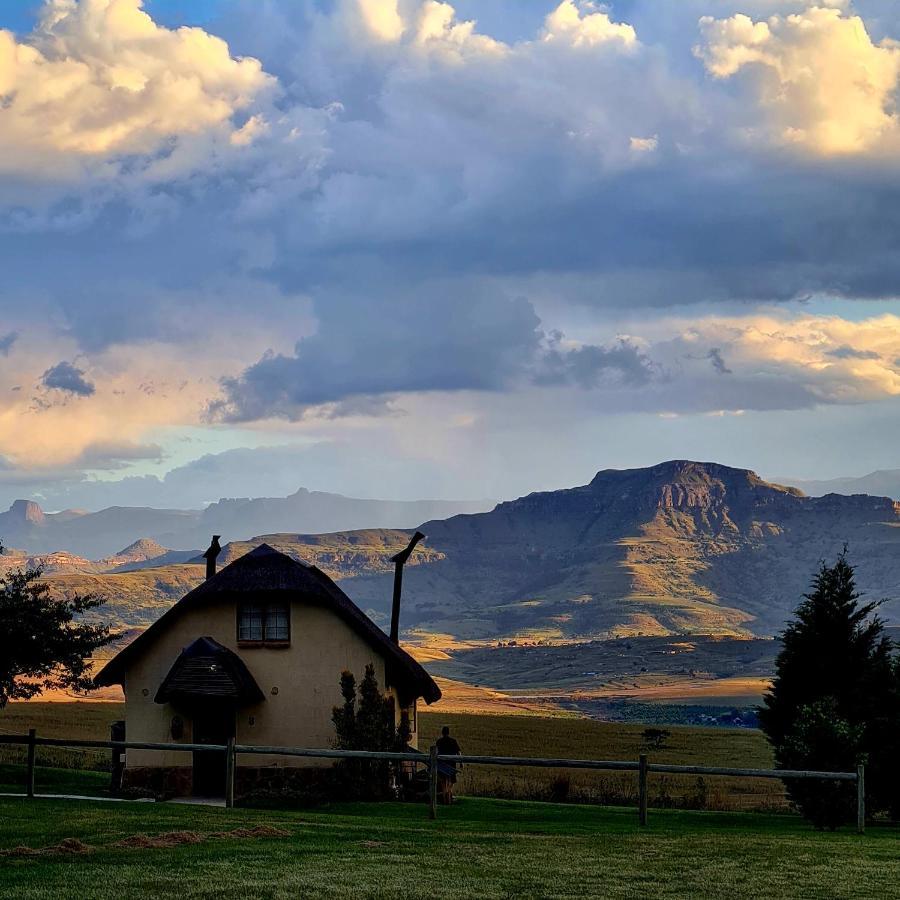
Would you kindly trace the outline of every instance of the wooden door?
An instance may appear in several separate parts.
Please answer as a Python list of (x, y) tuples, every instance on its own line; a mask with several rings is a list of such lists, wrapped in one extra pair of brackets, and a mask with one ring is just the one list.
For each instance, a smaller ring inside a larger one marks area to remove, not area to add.
[[(225, 752), (194, 750), (193, 755), (193, 795), (200, 797), (223, 797), (225, 792), (226, 764), (226, 756)], [(201, 744), (224, 745), (228, 739), (235, 736), (235, 714), (233, 709), (212, 707), (196, 713), (193, 722), (193, 742)]]

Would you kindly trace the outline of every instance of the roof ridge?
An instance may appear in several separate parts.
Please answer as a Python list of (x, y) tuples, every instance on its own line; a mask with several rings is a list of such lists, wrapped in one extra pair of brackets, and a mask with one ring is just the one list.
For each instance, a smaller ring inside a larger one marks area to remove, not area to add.
[[(219, 599), (234, 600), (241, 596), (275, 592), (329, 608), (354, 630), (388, 662), (392, 661), (402, 674), (398, 683), (405, 680), (430, 704), (441, 697), (440, 689), (421, 664), (395, 642), (318, 566), (302, 562), (267, 544), (262, 544), (232, 562), (188, 593), (112, 659), (95, 677), (97, 686), (120, 683), (130, 660), (172, 621), (197, 605)], [(276, 566), (266, 565), (267, 561), (277, 562)]]

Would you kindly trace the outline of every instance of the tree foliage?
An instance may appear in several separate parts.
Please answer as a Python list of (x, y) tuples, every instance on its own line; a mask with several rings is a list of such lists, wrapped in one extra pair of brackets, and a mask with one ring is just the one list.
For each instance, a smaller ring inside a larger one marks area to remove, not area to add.
[(90, 658), (95, 651), (112, 640), (108, 627), (79, 621), (83, 614), (101, 605), (103, 601), (90, 595), (57, 598), (51, 595), (49, 585), (42, 581), (42, 567), (0, 571), (0, 709), (12, 699), (27, 699), (50, 689), (85, 691), (92, 687)]
[[(394, 703), (391, 697), (381, 693), (373, 664), (366, 665), (364, 677), (358, 688), (353, 673), (346, 671), (342, 672), (340, 682), (343, 704), (333, 708), (332, 718), (335, 728), (337, 748), (349, 750), (392, 751), (397, 749), (398, 736), (394, 726)], [(345, 794), (356, 798), (382, 799), (389, 795), (390, 765), (387, 761), (348, 759), (340, 762), (337, 767)]]
[[(824, 563), (814, 577), (811, 588), (783, 633), (773, 684), (759, 711), (760, 724), (773, 746), (777, 763), (781, 768), (832, 771), (852, 771), (860, 761), (867, 763), (867, 801), (870, 809), (887, 809), (897, 804), (896, 785), (891, 784), (889, 757), (897, 751), (900, 710), (897, 686), (900, 673), (881, 620), (874, 614), (879, 602), (860, 603), (861, 595), (856, 589), (854, 569), (843, 552), (832, 567)], [(790, 798), (817, 827), (835, 828), (853, 813), (854, 784), (796, 780), (786, 780)]]

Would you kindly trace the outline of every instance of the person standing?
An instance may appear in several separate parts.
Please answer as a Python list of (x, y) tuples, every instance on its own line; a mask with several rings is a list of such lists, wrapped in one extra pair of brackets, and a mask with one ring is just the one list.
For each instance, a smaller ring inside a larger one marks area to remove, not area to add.
[[(453, 801), (453, 788), (457, 779), (457, 763), (452, 761), (446, 761), (440, 760), (438, 764), (438, 785), (442, 803), (449, 806)], [(461, 751), (459, 744), (450, 734), (450, 726), (443, 726), (440, 738), (436, 741), (437, 753), (442, 756), (461, 756)]]

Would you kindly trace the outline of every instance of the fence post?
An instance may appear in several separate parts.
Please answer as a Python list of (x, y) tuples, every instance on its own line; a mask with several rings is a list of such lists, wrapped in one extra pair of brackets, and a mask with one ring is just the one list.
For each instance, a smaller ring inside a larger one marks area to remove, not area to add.
[(429, 754), (429, 819), (436, 819), (437, 811), (438, 760), (437, 762), (438, 751), (436, 745), (432, 745)]
[(235, 737), (228, 737), (226, 747), (226, 774), (225, 797), (225, 804), (227, 808), (233, 808), (234, 804), (235, 761)]
[(857, 831), (860, 835), (865, 833), (865, 766), (861, 764), (857, 768)]
[(27, 797), (33, 798), (35, 794), (35, 783), (36, 729), (30, 728), (28, 734), (27, 757), (26, 791)]
[(647, 825), (648, 793), (648, 758), (646, 754), (639, 755), (639, 823), (642, 827)]

